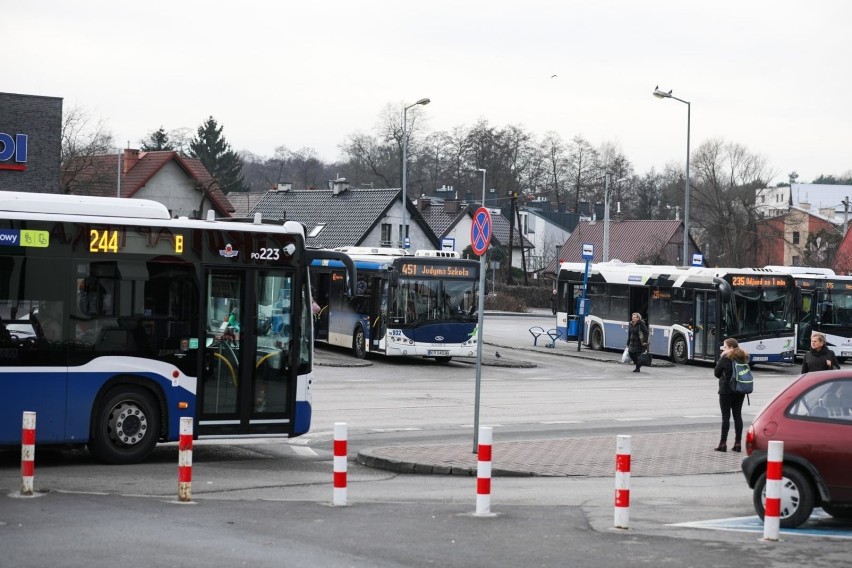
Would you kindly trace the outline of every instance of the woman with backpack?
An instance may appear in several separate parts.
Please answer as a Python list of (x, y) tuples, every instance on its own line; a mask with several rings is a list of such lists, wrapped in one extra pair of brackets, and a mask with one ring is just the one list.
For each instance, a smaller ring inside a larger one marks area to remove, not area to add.
[(735, 452), (740, 452), (743, 427), (742, 410), (745, 394), (736, 392), (731, 388), (731, 379), (733, 375), (733, 361), (748, 365), (749, 357), (747, 352), (740, 348), (737, 341), (732, 338), (726, 338), (721, 347), (721, 353), (713, 373), (718, 379), (719, 386), (718, 391), (722, 420), (720, 443), (714, 451), (727, 452), (727, 438), (730, 426), (730, 419), (733, 415), (735, 433), (735, 440), (731, 449)]

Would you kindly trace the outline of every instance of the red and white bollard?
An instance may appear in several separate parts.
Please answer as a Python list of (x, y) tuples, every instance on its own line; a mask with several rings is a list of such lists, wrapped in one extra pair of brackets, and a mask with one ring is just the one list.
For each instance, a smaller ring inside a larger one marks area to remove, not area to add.
[(780, 518), (780, 508), (783, 465), (783, 441), (770, 441), (768, 447), (764, 510), (764, 528), (763, 539), (775, 541), (779, 540)]
[(347, 424), (342, 422), (338, 422), (334, 424), (333, 459), (333, 506), (347, 506)]
[(618, 435), (617, 441), (615, 488), (614, 528), (629, 529), (629, 524), (630, 478), (631, 460), (631, 436), (627, 435)]
[(477, 480), (476, 515), (490, 515), (491, 493), (492, 461), (492, 427), (483, 426), (479, 427), (477, 458)]
[(193, 419), (190, 417), (182, 417), (180, 420), (179, 443), (178, 492), (178, 502), (187, 502), (191, 501), (192, 461), (193, 433)]
[(31, 411), (23, 411), (22, 430), (21, 463), (21, 472), (22, 478), (21, 495), (29, 496), (33, 496), (34, 465), (35, 443), (36, 413)]

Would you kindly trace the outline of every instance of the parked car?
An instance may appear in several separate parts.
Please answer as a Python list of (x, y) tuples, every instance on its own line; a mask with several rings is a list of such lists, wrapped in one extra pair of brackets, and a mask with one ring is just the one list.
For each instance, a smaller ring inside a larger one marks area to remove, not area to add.
[(785, 528), (793, 528), (805, 522), (818, 505), (831, 516), (847, 519), (852, 518), (852, 370), (842, 369), (838, 371), (826, 371), (807, 373), (799, 377), (779, 393), (762, 409), (749, 428), (746, 437), (746, 451), (748, 455), (742, 463), (742, 470), (749, 485), (753, 490), (753, 501), (756, 512), (762, 519), (764, 515), (767, 451), (769, 441), (784, 441), (780, 525)]

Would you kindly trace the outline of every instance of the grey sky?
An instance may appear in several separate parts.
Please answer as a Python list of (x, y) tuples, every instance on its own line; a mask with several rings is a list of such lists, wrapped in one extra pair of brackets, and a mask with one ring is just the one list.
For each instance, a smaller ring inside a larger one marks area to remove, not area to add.
[(692, 103), (691, 142), (693, 150), (710, 137), (734, 141), (765, 157), (778, 182), (795, 169), (806, 182), (821, 174), (841, 174), (852, 170), (852, 76), (850, 72), (852, 3), (836, 0), (807, 2), (779, 0), (695, 2), (652, 0), (594, 1), (435, 1), (419, 4), (396, 1), (256, 1), (228, 2), (184, 0), (142, 2), (29, 0), (5, 5), (0, 30), (6, 54), (1, 91), (64, 97), (66, 110), (77, 104), (105, 121), (119, 143), (138, 147), (138, 140), (157, 127), (196, 129), (210, 114), (217, 118), (233, 148), (271, 157), (276, 146), (313, 147), (326, 162), (339, 159), (338, 145), (353, 131), (371, 131), (387, 103), (401, 106), (429, 96), (433, 102), (422, 110), (428, 130), (445, 130), (486, 118), (493, 126), (521, 125), (540, 137), (552, 129), (568, 140), (580, 134), (596, 145), (609, 141), (619, 146), (640, 174), (668, 163), (684, 164), (686, 149), (686, 104), (651, 97), (656, 86)]

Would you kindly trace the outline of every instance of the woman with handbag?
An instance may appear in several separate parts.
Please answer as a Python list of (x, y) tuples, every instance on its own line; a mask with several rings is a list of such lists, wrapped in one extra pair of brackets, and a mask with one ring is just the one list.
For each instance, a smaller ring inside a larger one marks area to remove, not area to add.
[(722, 420), (720, 443), (714, 451), (727, 452), (727, 437), (730, 426), (730, 419), (733, 415), (735, 434), (735, 440), (731, 451), (740, 452), (743, 427), (743, 422), (741, 413), (744, 400), (746, 395), (742, 393), (734, 392), (731, 387), (731, 380), (733, 373), (733, 361), (748, 364), (749, 356), (747, 352), (740, 348), (736, 339), (726, 338), (721, 347), (721, 353), (713, 373), (718, 379), (719, 386), (718, 391)]
[(635, 365), (634, 373), (640, 372), (641, 364), (638, 356), (647, 349), (649, 338), (649, 331), (647, 326), (642, 319), (639, 313), (633, 313), (628, 328), (627, 347), (630, 358)]

